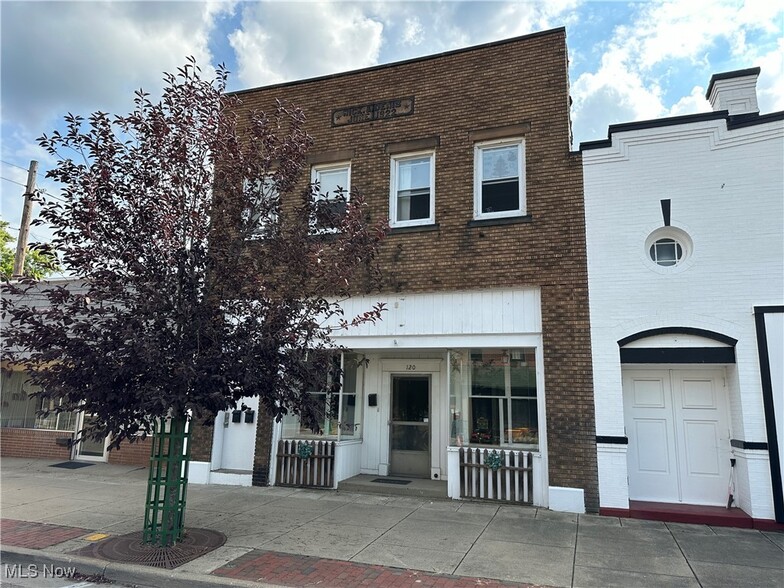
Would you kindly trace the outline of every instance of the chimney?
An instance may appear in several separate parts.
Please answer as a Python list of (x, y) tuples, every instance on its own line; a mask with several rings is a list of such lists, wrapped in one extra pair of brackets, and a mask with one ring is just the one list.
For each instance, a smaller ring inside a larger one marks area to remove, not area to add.
[(711, 78), (705, 97), (710, 101), (713, 111), (727, 110), (730, 115), (753, 114), (758, 114), (759, 110), (756, 93), (756, 84), (760, 71), (760, 67), (715, 74)]

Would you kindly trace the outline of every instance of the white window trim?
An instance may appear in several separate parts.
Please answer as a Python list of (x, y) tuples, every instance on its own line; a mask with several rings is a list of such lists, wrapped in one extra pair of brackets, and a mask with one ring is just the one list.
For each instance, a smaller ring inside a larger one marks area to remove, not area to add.
[[(346, 168), (347, 172), (347, 185), (342, 187), (344, 191), (346, 204), (350, 202), (351, 180), (351, 161), (344, 161), (335, 163), (313, 165), (311, 168), (311, 185), (320, 180), (320, 176), (324, 172), (332, 171)], [(324, 234), (337, 233), (339, 228), (332, 228), (318, 229), (312, 228), (311, 232), (315, 234)], [(324, 200), (328, 201), (334, 199), (327, 196)]]
[[(415, 226), (430, 225), (435, 223), (435, 150), (424, 150), (426, 151), (411, 152), (392, 156), (390, 160), (390, 218), (389, 223), (391, 228), (408, 227)], [(420, 159), (426, 156), (430, 158), (430, 199), (429, 203), (430, 207), (428, 218), (423, 219), (405, 220), (400, 221), (396, 220), (398, 215), (398, 193), (397, 185), (398, 177), (398, 164), (412, 159)]]
[[(474, 220), (504, 218), (522, 216), (526, 215), (526, 197), (525, 188), (526, 184), (525, 171), (525, 139), (520, 137), (487, 141), (475, 143), (474, 150)], [(482, 151), (487, 148), (519, 145), (518, 153), (519, 185), (519, 209), (487, 213), (483, 213), (481, 209), (482, 183)]]
[[(474, 375), (473, 369), (469, 369), (468, 378), (467, 398), (469, 403), (469, 417), (467, 421), (467, 434), (470, 441), (472, 416), (473, 409), (471, 401), (476, 398), (481, 399), (490, 399), (498, 401), (500, 415), (504, 414), (502, 404), (506, 405), (506, 415), (508, 420), (501, 425), (499, 445), (494, 445), (469, 442), (469, 445), (476, 447), (526, 449), (532, 451), (539, 451), (541, 446), (541, 438), (540, 433), (541, 429), (538, 425), (540, 399), (539, 394), (539, 379), (536, 377), (536, 396), (511, 396), (511, 372), (510, 367), (507, 363), (504, 367), (504, 383), (505, 387), (503, 396), (498, 395), (488, 396), (472, 394), (473, 379)], [(536, 445), (529, 443), (517, 443), (507, 439), (507, 433), (510, 428), (512, 411), (512, 400), (534, 400), (537, 405), (537, 441)], [(506, 353), (530, 349), (525, 347), (507, 349), (499, 349)], [(466, 350), (470, 356), (471, 347)]]

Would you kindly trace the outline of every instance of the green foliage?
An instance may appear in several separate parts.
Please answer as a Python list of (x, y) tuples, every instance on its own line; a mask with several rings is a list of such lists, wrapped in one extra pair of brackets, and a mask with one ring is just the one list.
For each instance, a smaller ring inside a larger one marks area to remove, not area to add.
[[(24, 276), (36, 279), (43, 279), (60, 269), (54, 252), (46, 245), (35, 244), (29, 248), (25, 257), (24, 270)], [(0, 219), (0, 278), (7, 280), (12, 277), (15, 254), (15, 240), (8, 231), (9, 223)]]

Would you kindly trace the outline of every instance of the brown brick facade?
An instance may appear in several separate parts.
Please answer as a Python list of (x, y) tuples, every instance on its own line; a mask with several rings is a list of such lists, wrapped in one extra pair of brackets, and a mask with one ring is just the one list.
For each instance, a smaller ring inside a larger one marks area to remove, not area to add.
[(108, 463), (119, 465), (135, 465), (148, 467), (150, 462), (151, 448), (152, 439), (149, 437), (145, 439), (137, 441), (133, 443), (127, 442), (122, 443), (119, 449), (115, 449), (108, 452)]
[(211, 460), (213, 435), (214, 430), (213, 425), (204, 424), (203, 418), (194, 418), (190, 423), (189, 429), (190, 433), (190, 459), (193, 461), (201, 461), (210, 462)]
[(71, 451), (67, 444), (73, 437), (72, 432), (41, 429), (9, 428), (0, 428), (0, 457), (16, 457), (44, 459), (69, 460)]
[[(387, 292), (428, 292), (516, 286), (541, 288), (550, 485), (585, 489), (587, 509), (598, 509), (598, 498), (581, 159), (580, 154), (570, 152), (570, 131), (567, 57), (565, 30), (557, 30), (433, 57), (341, 75), (241, 92), (242, 102), (249, 108), (269, 109), (276, 98), (287, 100), (306, 111), (308, 132), (315, 138), (312, 155), (351, 151), (351, 187), (363, 191), (374, 219), (389, 216), (390, 157), (388, 145), (435, 139), (435, 225), (422, 230), (393, 231), (382, 246), (380, 257)], [(528, 219), (512, 223), (472, 223), (474, 196), (474, 141), (505, 134), (503, 126), (525, 138), (526, 202)], [(334, 109), (414, 95), (414, 114), (365, 123), (331, 126)], [(260, 418), (255, 465), (260, 468), (268, 462), (270, 433)], [(302, 189), (310, 178), (302, 178)]]

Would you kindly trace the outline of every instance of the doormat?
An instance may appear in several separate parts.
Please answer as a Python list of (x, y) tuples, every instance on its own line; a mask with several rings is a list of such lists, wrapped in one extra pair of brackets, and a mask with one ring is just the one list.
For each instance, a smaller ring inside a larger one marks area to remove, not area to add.
[(52, 465), (49, 467), (54, 467), (66, 469), (77, 469), (94, 465), (93, 463), (89, 463), (70, 461)]
[(136, 564), (159, 568), (172, 569), (206, 554), (222, 546), (228, 538), (221, 532), (206, 529), (187, 528), (182, 540), (173, 546), (167, 547), (160, 547), (156, 545), (144, 544), (142, 540), (143, 532), (139, 531), (121, 536), (111, 537), (98, 541), (70, 553), (96, 558), (107, 561)]
[(370, 481), (376, 483), (381, 483), (401, 485), (406, 485), (412, 482), (409, 480), (404, 480), (384, 478), (378, 478)]

